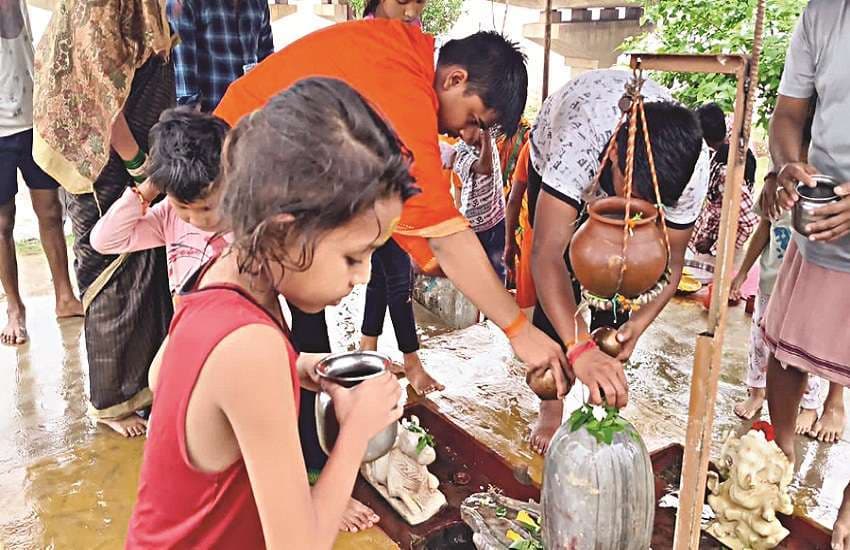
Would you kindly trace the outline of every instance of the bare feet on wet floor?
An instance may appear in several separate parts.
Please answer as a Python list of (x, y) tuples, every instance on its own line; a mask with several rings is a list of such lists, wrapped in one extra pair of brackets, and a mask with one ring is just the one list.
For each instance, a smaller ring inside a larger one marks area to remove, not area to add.
[(405, 354), (404, 359), (404, 373), (410, 384), (417, 394), (422, 395), (426, 395), (438, 391), (444, 390), (445, 386), (437, 381), (427, 372), (419, 359), (418, 354), (414, 353)]
[(736, 404), (733, 409), (735, 414), (740, 418), (747, 420), (751, 420), (760, 415), (765, 399), (765, 388), (748, 388), (749, 397), (744, 401)]
[(806, 435), (811, 431), (818, 417), (816, 409), (801, 408), (796, 420), (795, 433), (798, 435)]
[(341, 531), (353, 533), (367, 529), (377, 524), (380, 519), (378, 515), (372, 510), (358, 501), (352, 498), (349, 502), (344, 514), (340, 528)]
[(839, 441), (843, 435), (845, 427), (845, 413), (842, 403), (836, 406), (831, 404), (827, 400), (822, 414), (819, 419), (815, 422), (808, 434), (809, 436), (822, 442), (830, 443), (834, 443)]
[(831, 550), (850, 550), (850, 485), (845, 489), (843, 499), (833, 530), (831, 545)]
[(7, 323), (0, 333), (0, 343), (7, 345), (22, 345), (28, 341), (28, 334), (26, 328), (25, 312), (22, 310), (8, 311), (7, 316)]
[(533, 451), (539, 454), (544, 455), (553, 436), (561, 424), (563, 411), (563, 405), (561, 401), (555, 400), (553, 401), (545, 400), (541, 402), (539, 415), (536, 421), (532, 424), (530, 438), (530, 445)]
[(71, 297), (57, 302), (55, 311), (57, 319), (63, 319), (77, 317), (82, 317), (84, 314), (83, 306), (80, 300), (73, 296)]
[(118, 419), (98, 419), (98, 423), (105, 425), (121, 435), (128, 438), (137, 437), (145, 435), (147, 430), (147, 421), (136, 414), (137, 413), (133, 413), (125, 417)]

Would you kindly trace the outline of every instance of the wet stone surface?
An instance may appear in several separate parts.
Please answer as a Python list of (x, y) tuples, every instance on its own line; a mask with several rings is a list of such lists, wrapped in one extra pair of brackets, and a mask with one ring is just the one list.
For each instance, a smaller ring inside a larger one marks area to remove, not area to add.
[[(28, 311), (31, 343), (18, 348), (0, 347), (0, 548), (121, 548), (134, 498), (144, 441), (126, 439), (93, 425), (85, 415), (88, 378), (81, 320), (57, 322), (53, 316), (53, 301), (46, 263), (41, 255), (20, 257), (21, 280)], [(514, 361), (506, 340), (494, 326), (484, 323), (459, 331), (450, 331), (421, 309), (416, 309), (423, 344), (422, 363), (448, 388), (434, 399), (440, 410), (463, 428), (503, 456), (522, 474), (540, 480), (543, 460), (532, 452), (527, 444), (528, 424), (535, 418), (538, 400), (525, 384), (522, 366)], [(632, 399), (624, 414), (635, 423), (651, 450), (684, 439), (693, 348), (696, 334), (704, 328), (705, 314), (697, 302), (677, 299), (643, 337), (628, 369)], [(794, 482), (796, 510), (830, 526), (850, 473), (847, 457), (850, 449), (846, 436), (835, 446), (799, 437), (800, 470)], [(732, 405), (746, 395), (743, 383), (750, 321), (741, 308), (731, 310), (722, 378), (717, 399), (714, 446), (716, 452), (726, 431), (747, 428), (732, 414)], [(327, 314), (335, 350), (353, 349), (358, 340), (364, 289), (360, 289)], [(337, 548), (390, 548), (394, 546), (378, 529), (339, 538)], [(379, 347), (400, 360), (388, 319)], [(568, 400), (568, 411), (581, 401), (580, 388), (574, 389)]]

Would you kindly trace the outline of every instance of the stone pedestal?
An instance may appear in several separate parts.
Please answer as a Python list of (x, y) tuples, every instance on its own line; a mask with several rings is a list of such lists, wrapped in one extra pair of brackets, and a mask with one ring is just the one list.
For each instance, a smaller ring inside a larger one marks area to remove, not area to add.
[(417, 275), (414, 283), (413, 296), (416, 301), (439, 318), (450, 327), (454, 329), (464, 329), (479, 322), (479, 311), (471, 302), (458, 291), (448, 279), (421, 275)]

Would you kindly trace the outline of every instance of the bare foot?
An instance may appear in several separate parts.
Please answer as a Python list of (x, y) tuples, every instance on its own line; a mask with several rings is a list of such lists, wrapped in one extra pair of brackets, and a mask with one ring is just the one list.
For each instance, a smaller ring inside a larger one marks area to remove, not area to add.
[(393, 375), (400, 376), (405, 376), (405, 365), (396, 361), (392, 361), (390, 365), (389, 370)]
[(353, 533), (370, 528), (376, 524), (381, 519), (371, 509), (358, 501), (352, 498), (349, 502), (342, 519), (340, 530)]
[(55, 311), (58, 319), (70, 318), (75, 317), (80, 317), (84, 316), (84, 312), (82, 304), (77, 298), (73, 297), (69, 299), (64, 299), (57, 303)]
[(836, 405), (827, 402), (824, 406), (823, 412), (821, 416), (814, 424), (808, 435), (822, 442), (831, 443), (835, 443), (843, 436), (845, 425), (845, 416), (843, 407), (843, 403)]
[(763, 405), (765, 400), (766, 392), (765, 388), (751, 388), (748, 389), (749, 397), (744, 402), (738, 403), (734, 406), (734, 413), (739, 417), (745, 420), (751, 420), (757, 416), (760, 416)]
[(850, 486), (845, 489), (843, 499), (833, 530), (831, 545), (831, 550), (850, 550)]
[(420, 363), (418, 367), (405, 367), (405, 375), (413, 389), (420, 395), (426, 395), (438, 391), (444, 390), (445, 386), (434, 379), (424, 368)]
[(134, 413), (121, 419), (98, 419), (98, 422), (110, 428), (121, 435), (128, 438), (145, 435), (147, 428), (147, 421)]
[(21, 310), (8, 311), (7, 318), (7, 324), (0, 333), (0, 342), (6, 345), (22, 345), (28, 341), (28, 334), (26, 329), (25, 312), (22, 308)]
[(817, 410), (813, 409), (801, 408), (796, 421), (795, 433), (798, 435), (803, 435), (807, 434), (812, 430), (817, 418)]
[(538, 419), (533, 423), (531, 431), (530, 442), (532, 449), (539, 454), (544, 455), (547, 451), (550, 440), (561, 424), (563, 412), (563, 403), (558, 400), (546, 400), (541, 401)]

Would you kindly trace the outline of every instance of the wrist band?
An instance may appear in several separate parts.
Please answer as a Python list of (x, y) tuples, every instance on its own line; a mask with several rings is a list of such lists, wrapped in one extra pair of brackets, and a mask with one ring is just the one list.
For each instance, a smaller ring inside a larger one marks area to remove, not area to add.
[(512, 339), (518, 335), (528, 322), (527, 317), (521, 311), (516, 318), (507, 326), (502, 329), (508, 339)]
[(593, 349), (598, 349), (597, 345), (591, 338), (583, 343), (575, 345), (567, 351), (567, 360), (570, 366), (573, 366), (580, 356)]
[(144, 163), (146, 159), (146, 155), (140, 148), (136, 154), (132, 159), (128, 160), (124, 160), (124, 165), (128, 170), (133, 169), (137, 169), (141, 167)]

